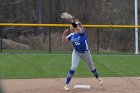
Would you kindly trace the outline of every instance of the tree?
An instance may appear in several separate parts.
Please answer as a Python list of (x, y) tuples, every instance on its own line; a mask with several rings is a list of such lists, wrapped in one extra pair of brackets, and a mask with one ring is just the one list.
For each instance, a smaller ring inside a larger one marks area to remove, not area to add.
[[(34, 19), (35, 19), (34, 23), (42, 24), (42, 19), (41, 6), (41, 0), (34, 0)], [(42, 27), (35, 27), (35, 30), (37, 35), (42, 33), (43, 29)]]

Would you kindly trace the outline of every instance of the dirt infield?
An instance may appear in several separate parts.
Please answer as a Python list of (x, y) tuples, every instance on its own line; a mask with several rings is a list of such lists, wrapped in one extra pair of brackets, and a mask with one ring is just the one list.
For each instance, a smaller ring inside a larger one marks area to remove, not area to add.
[[(64, 85), (65, 79), (63, 78), (56, 78), (38, 79), (19, 79), (1, 80), (2, 86), (4, 93), (140, 93), (140, 80), (137, 79), (137, 77), (104, 77), (103, 80), (104, 80), (104, 84), (103, 85), (99, 85), (96, 80), (95, 78), (73, 78), (71, 84), (70, 83), (71, 91), (64, 91)], [(87, 90), (81, 89), (73, 89), (73, 86), (77, 84), (87, 84), (92, 86), (92, 89)]]

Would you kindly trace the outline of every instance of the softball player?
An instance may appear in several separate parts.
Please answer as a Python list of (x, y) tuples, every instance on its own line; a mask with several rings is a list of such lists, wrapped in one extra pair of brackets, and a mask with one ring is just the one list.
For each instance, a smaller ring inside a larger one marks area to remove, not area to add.
[[(67, 18), (66, 20), (71, 22), (72, 26), (71, 24), (70, 29), (68, 29), (63, 32), (62, 41), (62, 42), (66, 42), (71, 41), (71, 42), (74, 47), (74, 51), (73, 49), (72, 55), (71, 68), (68, 73), (67, 76), (66, 81), (66, 85), (64, 87), (65, 90), (70, 90), (69, 86), (70, 80), (71, 82), (72, 77), (74, 74), (77, 68), (80, 61), (80, 58), (84, 60), (84, 63), (85, 61), (87, 65), (90, 70), (96, 78), (100, 85), (101, 84), (102, 86), (103, 82), (103, 81), (99, 76), (94, 65), (93, 64), (92, 58), (90, 52), (87, 42), (87, 38), (85, 32), (85, 30), (83, 28), (81, 23), (77, 20), (74, 21), (73, 18)], [(70, 33), (68, 36), (69, 31)]]

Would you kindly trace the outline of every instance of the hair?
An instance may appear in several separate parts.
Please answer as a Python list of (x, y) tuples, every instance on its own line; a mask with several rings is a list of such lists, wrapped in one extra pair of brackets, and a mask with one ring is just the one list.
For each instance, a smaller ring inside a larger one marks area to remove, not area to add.
[(74, 30), (75, 29), (71, 24), (70, 26), (70, 30)]

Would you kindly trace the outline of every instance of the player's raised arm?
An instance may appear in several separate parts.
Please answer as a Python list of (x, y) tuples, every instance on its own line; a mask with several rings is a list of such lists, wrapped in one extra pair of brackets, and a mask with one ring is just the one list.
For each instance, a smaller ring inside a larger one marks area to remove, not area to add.
[(66, 12), (65, 12), (61, 14), (61, 18), (65, 19), (65, 20), (70, 22), (75, 29), (77, 31), (75, 32), (82, 33), (82, 26), (77, 25), (74, 19), (73, 20), (73, 16)]
[(64, 31), (62, 37), (62, 43), (70, 41), (66, 38), (67, 36), (70, 31), (69, 29), (68, 29)]
[(70, 19), (65, 19), (70, 22), (71, 22), (72, 25), (78, 33), (82, 33), (82, 27), (77, 24), (76, 23), (73, 19), (74, 18), (68, 18)]

